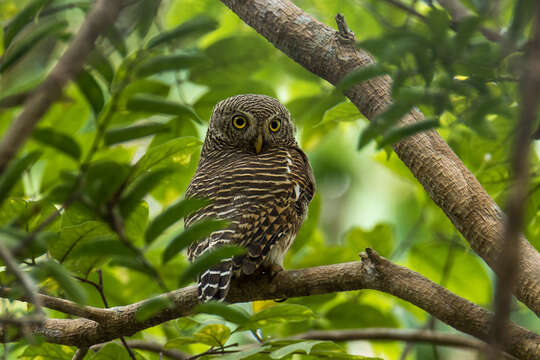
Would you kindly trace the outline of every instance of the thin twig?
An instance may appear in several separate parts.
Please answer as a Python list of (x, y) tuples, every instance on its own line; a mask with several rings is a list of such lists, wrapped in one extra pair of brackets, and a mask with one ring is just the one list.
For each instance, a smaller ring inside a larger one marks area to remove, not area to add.
[[(156, 353), (161, 354), (171, 359), (176, 360), (187, 360), (191, 355), (182, 352), (178, 350), (172, 349), (165, 349), (163, 345), (159, 343), (150, 341), (140, 340), (126, 340), (127, 343), (131, 348), (148, 351)], [(95, 352), (100, 351), (98, 350), (108, 343), (103, 343), (92, 346), (90, 349)]]
[(0, 174), (26, 141), (36, 125), (54, 102), (61, 96), (63, 88), (80, 71), (96, 40), (117, 18), (123, 5), (123, 1), (117, 0), (99, 0), (92, 9), (68, 48), (51, 72), (39, 87), (26, 102), (23, 111), (6, 132), (0, 144)]
[(512, 157), (512, 173), (514, 181), (509, 193), (507, 203), (507, 215), (505, 231), (505, 240), (503, 244), (502, 251), (499, 255), (498, 268), (499, 279), (495, 296), (495, 316), (492, 331), (492, 344), (500, 349), (507, 338), (507, 324), (509, 320), (513, 292), (518, 274), (518, 264), (520, 253), (520, 235), (523, 224), (528, 189), (529, 173), (529, 159), (530, 135), (537, 117), (540, 100), (540, 7), (537, 3), (536, 7), (532, 38), (527, 49), (526, 62), (521, 79), (521, 94), (522, 98), (521, 111), (521, 118), (518, 124)]
[[(64, 299), (42, 294), (35, 293), (36, 300), (44, 307), (62, 312), (68, 314), (81, 317), (98, 322), (102, 322), (111, 317), (112, 311), (110, 310), (81, 305), (69, 300)], [(4, 287), (0, 287), (0, 298), (13, 298), (14, 292), (12, 289)], [(35, 302), (27, 296), (17, 297), (16, 300), (31, 303)]]
[(88, 352), (89, 348), (87, 347), (82, 347), (78, 349), (77, 350), (72, 358), (72, 360), (83, 360), (86, 355)]
[(17, 263), (13, 257), (9, 249), (0, 242), (0, 258), (3, 262), (7, 269), (7, 270), (11, 272), (23, 287), (28, 297), (34, 305), (36, 314), (42, 314), (43, 312), (41, 307), (42, 303), (41, 299), (37, 295), (38, 289), (31, 278), (25, 273), (20, 270)]

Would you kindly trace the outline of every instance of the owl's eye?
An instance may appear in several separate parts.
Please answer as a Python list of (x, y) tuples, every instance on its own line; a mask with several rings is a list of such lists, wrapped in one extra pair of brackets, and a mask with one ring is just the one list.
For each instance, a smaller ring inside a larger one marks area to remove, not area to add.
[(274, 119), (270, 122), (269, 127), (269, 128), (272, 132), (276, 132), (280, 129), (281, 123), (282, 122), (278, 119)]
[(246, 118), (240, 115), (236, 115), (232, 118), (232, 122), (235, 128), (240, 129), (244, 128), (247, 124), (247, 122)]

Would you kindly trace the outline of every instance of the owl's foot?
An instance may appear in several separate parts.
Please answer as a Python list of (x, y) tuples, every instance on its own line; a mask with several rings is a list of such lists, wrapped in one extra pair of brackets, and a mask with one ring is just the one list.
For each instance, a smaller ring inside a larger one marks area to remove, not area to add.
[(269, 275), (271, 280), (272, 279), (279, 273), (283, 271), (284, 271), (284, 269), (281, 265), (275, 264), (270, 264), (265, 266), (263, 265), (260, 270), (262, 275)]

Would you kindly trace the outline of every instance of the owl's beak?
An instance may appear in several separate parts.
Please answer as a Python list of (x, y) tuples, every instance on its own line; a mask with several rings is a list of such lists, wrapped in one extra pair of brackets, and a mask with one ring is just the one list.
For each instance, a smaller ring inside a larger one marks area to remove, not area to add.
[(256, 154), (259, 154), (261, 152), (263, 144), (263, 138), (261, 134), (260, 133), (255, 141), (254, 146), (255, 146)]

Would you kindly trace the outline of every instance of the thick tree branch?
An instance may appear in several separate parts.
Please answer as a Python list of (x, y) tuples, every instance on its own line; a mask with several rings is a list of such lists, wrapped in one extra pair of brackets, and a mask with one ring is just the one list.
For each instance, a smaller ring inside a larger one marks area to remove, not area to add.
[(68, 48), (51, 72), (39, 87), (33, 92), (25, 103), (24, 109), (5, 134), (0, 144), (0, 173), (4, 170), (9, 161), (13, 158), (31, 134), (35, 126), (53, 103), (61, 96), (63, 87), (80, 71), (98, 36), (105, 31), (115, 21), (123, 6), (123, 0), (98, 0), (84, 22)]
[[(464, 165), (438, 133), (432, 130), (419, 133), (404, 139), (394, 145), (394, 150), (424, 187), (429, 195), (446, 214), (475, 251), (494, 269), (501, 253), (504, 236), (504, 214), (474, 176)], [(356, 48), (354, 44), (344, 44), (335, 30), (319, 22), (287, 0), (220, 0), (244, 21), (267, 39), (275, 46), (302, 66), (333, 84), (337, 84), (345, 75), (358, 68), (374, 64), (373, 58), (367, 53)], [(540, 255), (524, 237), (520, 236), (519, 276), (515, 289), (516, 296), (539, 316), (540, 314)], [(345, 93), (367, 118), (372, 119), (391, 103), (391, 79), (387, 76), (380, 76), (352, 87)], [(401, 125), (422, 121), (425, 117), (417, 109), (413, 110), (400, 121)]]
[[(362, 289), (374, 289), (388, 293), (410, 302), (430, 313), (454, 328), (484, 340), (488, 340), (493, 316), (486, 310), (456, 295), (416, 273), (403, 267), (393, 264), (369, 249), (367, 253), (362, 253), (362, 261), (281, 272), (272, 279), (258, 276), (235, 280), (226, 301), (233, 303), (259, 300), (298, 297), (341, 291), (348, 291)], [(198, 303), (196, 286), (191, 286), (136, 303), (110, 309), (106, 319), (99, 323), (85, 319), (48, 319), (40, 326), (34, 327), (34, 334), (43, 336), (48, 342), (84, 347), (113, 340), (121, 336), (130, 336), (137, 332), (170, 320), (190, 314)], [(540, 337), (513, 323), (508, 323), (508, 339), (503, 350), (521, 359), (534, 359), (540, 357)], [(144, 321), (137, 321), (137, 314), (140, 310), (156, 300), (169, 301), (171, 306), (158, 311)]]

